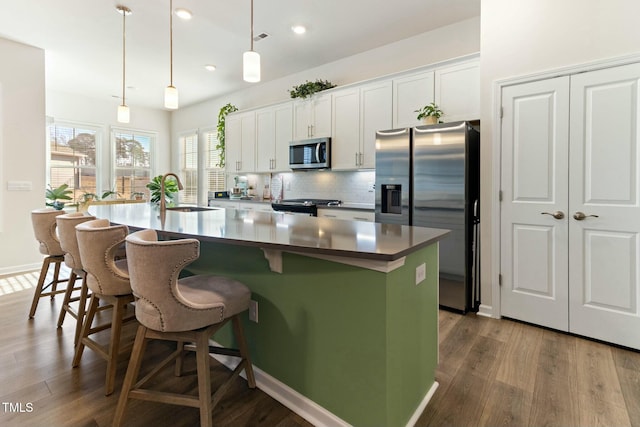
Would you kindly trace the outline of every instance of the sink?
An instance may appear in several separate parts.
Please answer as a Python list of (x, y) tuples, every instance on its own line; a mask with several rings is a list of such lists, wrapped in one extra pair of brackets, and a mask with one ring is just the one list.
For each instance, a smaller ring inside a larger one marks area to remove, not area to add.
[(218, 210), (215, 208), (206, 207), (190, 206), (177, 206), (175, 207), (169, 207), (165, 209), (167, 210), (181, 212), (196, 212), (212, 210)]

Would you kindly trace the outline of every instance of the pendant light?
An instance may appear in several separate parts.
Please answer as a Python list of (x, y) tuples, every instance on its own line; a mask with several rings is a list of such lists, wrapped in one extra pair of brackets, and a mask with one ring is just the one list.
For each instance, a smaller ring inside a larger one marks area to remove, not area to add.
[(117, 121), (121, 123), (129, 123), (130, 119), (130, 112), (129, 108), (126, 104), (125, 95), (126, 85), (125, 81), (126, 61), (126, 16), (132, 13), (130, 9), (119, 4), (116, 8), (118, 12), (122, 14), (123, 18), (122, 47), (122, 104), (118, 106), (117, 113)]
[(174, 0), (170, 0), (170, 85), (165, 88), (164, 101), (165, 108), (170, 109), (178, 109), (178, 92), (177, 88), (173, 86), (173, 9), (172, 5)]
[(248, 82), (254, 83), (255, 82), (259, 82), (261, 78), (260, 73), (260, 55), (253, 50), (254, 36), (254, 2), (251, 0), (251, 33), (250, 50), (243, 53), (243, 79)]

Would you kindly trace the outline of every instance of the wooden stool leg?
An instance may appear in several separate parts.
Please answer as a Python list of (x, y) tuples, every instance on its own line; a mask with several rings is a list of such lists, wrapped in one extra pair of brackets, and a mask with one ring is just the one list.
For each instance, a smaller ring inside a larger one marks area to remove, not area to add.
[(183, 370), (184, 352), (184, 346), (185, 342), (183, 341), (177, 341), (177, 350), (181, 350), (180, 354), (176, 359), (174, 371), (174, 375), (177, 377), (181, 377)]
[(122, 424), (124, 414), (130, 391), (137, 379), (146, 345), (146, 334), (147, 328), (141, 325), (138, 328), (129, 363), (116, 409), (113, 423), (113, 427), (120, 427)]
[(237, 315), (232, 318), (232, 323), (236, 339), (241, 356), (245, 365), (245, 371), (249, 388), (255, 388), (256, 386), (255, 378), (249, 353), (242, 325), (240, 318)]
[(85, 345), (83, 339), (89, 336), (92, 324), (99, 305), (99, 299), (94, 293), (91, 297), (91, 300), (88, 312), (84, 319), (80, 338), (76, 346), (74, 358), (72, 363), (72, 367), (78, 367), (82, 356)]
[(57, 289), (57, 284), (60, 283), (59, 276), (61, 266), (61, 262), (59, 259), (54, 261), (55, 264), (54, 269), (54, 274), (52, 284), (52, 293), (50, 297), (52, 301), (55, 297), (55, 296)]
[(78, 304), (77, 319), (74, 337), (74, 347), (78, 343), (80, 336), (81, 329), (84, 319), (86, 311), (86, 307), (88, 294), (88, 288), (86, 282), (86, 274), (87, 273), (83, 274), (80, 297)]
[(31, 307), (29, 314), (30, 319), (34, 317), (37, 307), (42, 291), (51, 260), (51, 258), (49, 257), (44, 258), (40, 274), (37, 285), (35, 290), (33, 299)]
[(123, 298), (117, 298), (116, 302), (113, 305), (111, 328), (111, 334), (107, 364), (107, 368), (105, 386), (105, 395), (109, 395), (114, 392), (114, 387), (117, 364), (117, 360), (120, 347), (120, 342), (123, 320), (127, 301)]
[(77, 278), (76, 273), (72, 271), (70, 275), (63, 301), (58, 320), (57, 326), (59, 329), (62, 325), (65, 317), (66, 312), (68, 311), (71, 298), (75, 286), (75, 282)]
[(197, 371), (200, 406), (200, 415), (201, 427), (212, 427), (212, 406), (210, 361), (208, 340), (210, 339), (206, 332), (200, 332), (197, 337), (196, 346)]

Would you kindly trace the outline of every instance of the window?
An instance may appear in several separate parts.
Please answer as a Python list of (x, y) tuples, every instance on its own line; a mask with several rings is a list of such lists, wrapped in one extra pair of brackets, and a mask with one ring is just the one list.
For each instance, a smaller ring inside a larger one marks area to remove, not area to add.
[(182, 149), (182, 162), (181, 173), (184, 190), (180, 196), (181, 203), (186, 203), (197, 204), (198, 194), (198, 138), (197, 133), (180, 136), (180, 142)]
[(140, 193), (144, 194), (146, 199), (149, 200), (148, 190), (145, 185), (150, 181), (152, 172), (152, 151), (155, 141), (155, 135), (151, 133), (112, 130), (112, 143), (115, 148), (115, 158), (114, 172), (115, 180), (114, 187), (108, 190), (115, 191), (119, 197), (128, 199), (133, 198)]
[(215, 130), (203, 132), (206, 145), (206, 164), (205, 168), (207, 187), (207, 191), (212, 192), (219, 191), (223, 191), (226, 189), (225, 176), (225, 169), (219, 166), (221, 160), (220, 149), (216, 148), (218, 144), (217, 134)]
[(50, 185), (54, 188), (66, 183), (73, 192), (73, 197), (76, 202), (84, 193), (97, 193), (96, 169), (99, 138), (98, 129), (83, 125), (68, 123), (55, 123), (49, 126), (48, 132), (50, 152), (49, 163), (49, 175), (48, 180)]

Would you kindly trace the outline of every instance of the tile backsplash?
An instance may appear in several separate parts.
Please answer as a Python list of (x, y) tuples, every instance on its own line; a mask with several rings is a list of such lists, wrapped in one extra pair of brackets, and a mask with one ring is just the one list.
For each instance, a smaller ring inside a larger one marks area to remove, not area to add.
[(338, 199), (345, 203), (364, 204), (374, 204), (375, 200), (374, 186), (375, 180), (375, 171), (321, 171), (278, 173), (271, 175), (247, 175), (249, 182), (255, 189), (256, 195), (262, 195), (264, 186), (269, 185), (274, 198), (277, 196), (277, 188), (281, 188), (282, 198), (287, 199), (306, 198), (329, 199)]

